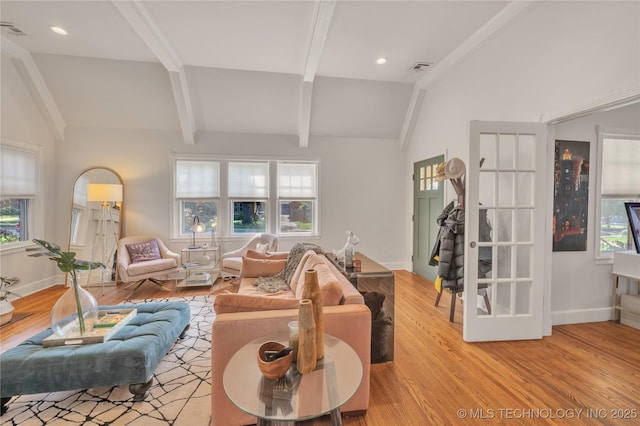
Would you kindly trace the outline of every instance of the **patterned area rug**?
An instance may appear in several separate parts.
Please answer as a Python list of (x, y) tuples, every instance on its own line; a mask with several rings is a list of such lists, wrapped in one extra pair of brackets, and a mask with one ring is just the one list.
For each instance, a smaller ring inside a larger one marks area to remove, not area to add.
[(145, 401), (133, 402), (127, 385), (109, 388), (97, 388), (86, 390), (48, 393), (20, 396), (9, 402), (7, 412), (0, 417), (0, 424), (25, 426), (44, 425), (123, 425), (146, 426), (165, 425), (183, 426), (204, 426), (210, 424), (211, 410), (210, 398), (211, 394), (211, 327), (215, 314), (213, 310), (213, 296), (192, 296), (185, 297), (131, 301), (131, 303), (175, 301), (184, 301), (189, 303), (191, 311), (191, 326), (185, 338), (178, 341), (160, 363), (154, 374), (154, 382)]

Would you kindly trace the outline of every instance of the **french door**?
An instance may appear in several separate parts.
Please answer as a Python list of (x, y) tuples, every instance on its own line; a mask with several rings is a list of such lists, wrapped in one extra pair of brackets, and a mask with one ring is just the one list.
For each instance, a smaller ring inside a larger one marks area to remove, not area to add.
[[(472, 121), (470, 129), (470, 151), (466, 182), (467, 200), (466, 204), (465, 289), (463, 336), (465, 341), (479, 341), (537, 339), (543, 336), (543, 300), (545, 268), (545, 193), (547, 166), (545, 160), (547, 140), (547, 125), (539, 123), (488, 122)], [(488, 297), (476, 300), (479, 288)]]

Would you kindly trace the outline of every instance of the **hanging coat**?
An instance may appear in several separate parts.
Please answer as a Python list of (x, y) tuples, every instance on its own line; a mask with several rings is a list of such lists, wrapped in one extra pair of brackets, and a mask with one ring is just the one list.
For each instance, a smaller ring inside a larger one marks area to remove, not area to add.
[(464, 218), (465, 214), (464, 208), (457, 205), (448, 215), (444, 221), (440, 235), (440, 245), (438, 267), (438, 274), (442, 280), (442, 286), (456, 292), (461, 292), (464, 288), (464, 247), (465, 241), (464, 232), (465, 222)]
[(446, 219), (451, 211), (454, 207), (454, 201), (451, 201), (443, 210), (437, 218), (436, 221), (439, 227), (438, 232), (435, 243), (430, 256), (429, 263), (430, 266), (434, 266), (438, 265), (438, 259), (440, 248), (440, 241), (442, 234), (444, 231), (444, 224)]

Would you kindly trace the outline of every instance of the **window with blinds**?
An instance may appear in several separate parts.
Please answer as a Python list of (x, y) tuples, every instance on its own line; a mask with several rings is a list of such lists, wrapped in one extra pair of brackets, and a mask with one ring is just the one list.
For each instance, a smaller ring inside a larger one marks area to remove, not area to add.
[(38, 195), (39, 169), (39, 152), (32, 149), (16, 147), (4, 143), (0, 147), (0, 192), (1, 196), (0, 203), (0, 245), (8, 245), (31, 240), (30, 226), (34, 219), (32, 215), (33, 207)]
[(205, 232), (214, 232), (218, 222), (218, 210), (220, 198), (220, 162), (209, 160), (177, 160), (175, 166), (175, 196), (178, 203), (179, 235), (184, 236), (192, 235), (194, 223), (196, 220), (205, 225)]
[(316, 215), (317, 197), (317, 163), (291, 162), (280, 162), (278, 166), (278, 206), (279, 216), (278, 225), (280, 234), (295, 233), (316, 233), (316, 223), (314, 219)]
[(195, 217), (207, 227), (205, 232), (215, 231), (220, 237), (262, 233), (266, 232), (295, 235), (315, 235), (318, 231), (318, 163), (314, 161), (289, 161), (249, 159), (198, 158), (176, 155), (174, 161), (175, 198), (173, 236), (178, 237), (191, 237)]
[(609, 257), (616, 251), (633, 249), (633, 243), (624, 204), (629, 201), (640, 201), (640, 135), (633, 135), (629, 132), (611, 131), (602, 130), (599, 134), (599, 144), (601, 152), (600, 183), (600, 195), (599, 210), (600, 214), (599, 239), (597, 246), (597, 253), (599, 257)]

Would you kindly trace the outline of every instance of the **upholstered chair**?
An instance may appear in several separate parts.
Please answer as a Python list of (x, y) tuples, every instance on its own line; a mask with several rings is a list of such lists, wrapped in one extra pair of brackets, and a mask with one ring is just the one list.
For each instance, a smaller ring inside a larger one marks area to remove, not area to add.
[(133, 287), (132, 294), (146, 281), (150, 281), (168, 291), (172, 291), (161, 282), (170, 274), (177, 272), (177, 269), (180, 264), (180, 255), (168, 249), (162, 240), (154, 236), (131, 236), (120, 239), (118, 243), (117, 262), (117, 270), (120, 280), (125, 283), (132, 282), (135, 283), (125, 288)]
[(222, 266), (222, 273), (224, 278), (238, 277), (242, 268), (242, 257), (245, 256), (248, 250), (254, 250), (264, 252), (270, 252), (277, 251), (278, 245), (278, 236), (272, 234), (264, 233), (256, 235), (246, 244), (242, 247), (238, 249), (224, 253), (221, 258)]

